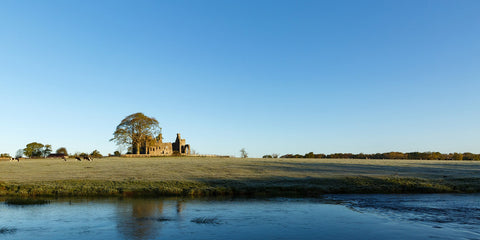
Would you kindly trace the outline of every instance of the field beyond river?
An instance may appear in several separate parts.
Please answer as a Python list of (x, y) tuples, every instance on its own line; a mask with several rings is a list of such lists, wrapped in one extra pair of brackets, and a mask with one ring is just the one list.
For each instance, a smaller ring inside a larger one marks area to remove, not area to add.
[(254, 196), (317, 197), (323, 194), (340, 193), (469, 193), (480, 192), (480, 161), (394, 160), (325, 159), (261, 159), (186, 157), (159, 157), (157, 158), (104, 158), (96, 159), (92, 162), (69, 159), (66, 162), (60, 159), (23, 159), (19, 162), (0, 161), (0, 196), (125, 196), (129, 197), (140, 196)]

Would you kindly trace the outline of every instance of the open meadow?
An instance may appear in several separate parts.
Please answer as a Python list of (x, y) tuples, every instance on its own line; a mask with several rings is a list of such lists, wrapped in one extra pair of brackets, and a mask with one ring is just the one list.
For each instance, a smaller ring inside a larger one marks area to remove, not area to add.
[(96, 159), (92, 162), (80, 161), (70, 158), (66, 162), (60, 159), (23, 159), (19, 162), (0, 161), (0, 195), (86, 196), (187, 195), (198, 196), (215, 195), (316, 196), (326, 193), (428, 193), (451, 192), (480, 192), (480, 161), (391, 160), (325, 159), (277, 159), (182, 157), (134, 158), (112, 158)]

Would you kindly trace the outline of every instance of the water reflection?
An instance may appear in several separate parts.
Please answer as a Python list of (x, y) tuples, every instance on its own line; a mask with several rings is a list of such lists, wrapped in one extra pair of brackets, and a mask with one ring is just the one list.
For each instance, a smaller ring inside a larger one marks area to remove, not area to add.
[(117, 206), (117, 230), (127, 239), (137, 239), (135, 240), (151, 239), (159, 236), (164, 222), (171, 221), (176, 221), (180, 219), (182, 211), (185, 209), (185, 204), (183, 200), (177, 200), (175, 205), (176, 215), (174, 220), (172, 216), (168, 216), (164, 213), (166, 205), (162, 199), (132, 199), (134, 200), (123, 202), (121, 201)]
[(185, 208), (184, 201), (177, 201), (176, 206), (176, 211), (178, 215), (180, 215), (184, 209)]
[(221, 200), (191, 199), (92, 199), (57, 200), (48, 205), (28, 206), (11, 206), (0, 203), (0, 231), (0, 239), (33, 239), (37, 240), (66, 239), (110, 240), (125, 239), (143, 240), (150, 239), (286, 239), (415, 239), (480, 239), (478, 227), (480, 223), (480, 195), (435, 195), (339, 195), (328, 198), (334, 200), (316, 199), (225, 199)]

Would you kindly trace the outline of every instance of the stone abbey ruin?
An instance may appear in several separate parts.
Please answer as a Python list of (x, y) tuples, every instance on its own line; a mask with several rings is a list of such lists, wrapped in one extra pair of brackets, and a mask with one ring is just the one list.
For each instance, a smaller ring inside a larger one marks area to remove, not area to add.
[(181, 138), (180, 133), (177, 133), (177, 137), (174, 143), (168, 142), (163, 142), (162, 134), (159, 134), (155, 139), (151, 138), (146, 141), (140, 147), (139, 152), (134, 145), (133, 148), (133, 152), (138, 154), (127, 154), (131, 156), (136, 156), (140, 155), (145, 156), (168, 156), (177, 154), (182, 155), (190, 155), (190, 145), (186, 144), (186, 140)]

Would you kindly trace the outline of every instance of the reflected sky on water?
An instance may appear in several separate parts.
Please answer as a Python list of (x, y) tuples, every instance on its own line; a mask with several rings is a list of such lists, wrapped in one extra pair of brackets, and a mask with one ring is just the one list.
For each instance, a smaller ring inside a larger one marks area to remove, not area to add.
[(323, 199), (229, 199), (225, 200), (187, 199), (100, 199), (54, 200), (48, 205), (16, 206), (0, 204), (0, 228), (11, 231), (0, 232), (0, 239), (134, 239), (138, 240), (151, 239), (380, 239), (480, 239), (480, 232), (476, 227), (480, 221), (480, 195), (449, 195), (433, 194), (431, 195), (330, 195)]

